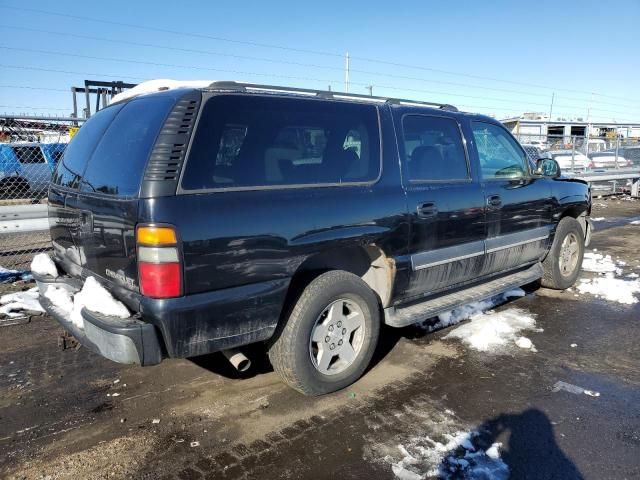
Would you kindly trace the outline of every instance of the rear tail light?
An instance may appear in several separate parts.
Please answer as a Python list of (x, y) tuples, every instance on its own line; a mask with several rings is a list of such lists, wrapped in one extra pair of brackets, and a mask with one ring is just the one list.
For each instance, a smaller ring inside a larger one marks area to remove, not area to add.
[(587, 164), (587, 168), (591, 169), (594, 168), (594, 164), (593, 161), (589, 161)]
[(182, 267), (179, 254), (176, 233), (174, 227), (139, 226), (136, 231), (139, 276), (141, 293), (146, 296), (154, 298), (170, 298), (182, 296)]

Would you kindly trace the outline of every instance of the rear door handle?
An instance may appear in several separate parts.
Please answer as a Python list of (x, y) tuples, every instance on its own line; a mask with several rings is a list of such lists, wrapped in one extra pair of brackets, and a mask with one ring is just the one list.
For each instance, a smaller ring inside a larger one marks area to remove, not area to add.
[(417, 210), (418, 216), (421, 218), (428, 218), (435, 217), (438, 212), (435, 202), (426, 202), (418, 205)]
[(487, 197), (487, 206), (491, 207), (492, 208), (497, 209), (502, 207), (502, 201), (500, 196), (498, 195), (492, 195)]

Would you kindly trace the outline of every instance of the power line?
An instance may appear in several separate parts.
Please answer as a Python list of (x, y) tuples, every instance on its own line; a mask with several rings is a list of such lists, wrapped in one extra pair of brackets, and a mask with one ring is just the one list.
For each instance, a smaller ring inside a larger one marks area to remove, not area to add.
[(26, 70), (40, 71), (52, 73), (58, 73), (75, 75), (103, 77), (107, 78), (128, 79), (142, 81), (148, 80), (148, 78), (142, 77), (134, 77), (126, 75), (115, 75), (103, 73), (87, 72), (83, 72), (63, 70), (19, 65), (14, 65), (0, 64), (0, 67), (5, 68), (21, 69)]
[[(0, 44), (0, 49), (51, 55), (106, 61), (155, 66), (197, 70), (211, 71), (241, 75), (254, 75), (268, 77), (319, 82), (324, 83), (336, 83), (340, 80), (332, 79), (322, 79), (307, 77), (288, 75), (274, 74), (259, 72), (222, 69), (196, 65), (172, 64), (114, 57), (105, 57), (90, 55), (78, 54), (67, 52), (6, 46)], [(507, 99), (463, 94), (452, 92), (443, 92), (376, 84), (377, 87), (391, 90), (402, 91), (408, 91), (433, 95), (443, 95), (453, 97), (468, 98), (496, 102), (500, 102), (513, 103), (513, 100)], [(580, 110), (587, 107), (572, 105), (557, 105), (558, 108), (575, 109)], [(630, 112), (611, 111), (595, 108), (591, 108), (591, 110), (625, 115)], [(546, 107), (547, 103), (528, 102), (524, 103), (529, 106)], [(367, 87), (370, 83), (354, 82), (352, 80), (351, 84)]]
[[(0, 5), (0, 8), (4, 8), (40, 14), (113, 25), (190, 37), (220, 41), (257, 47), (282, 50), (308, 54), (343, 58), (341, 53), (313, 50), (245, 40), (241, 40), (190, 32), (186, 32), (163, 28), (142, 25), (84, 16), (74, 15), (45, 10), (23, 7)], [(352, 56), (351, 58), (373, 63), (419, 70), (491, 81), (557, 91), (564, 91), (620, 100), (629, 101), (628, 98), (614, 96), (580, 90), (554, 87), (526, 82), (516, 81), (433, 68), (358, 56)]]
[[(342, 67), (331, 66), (285, 60), (272, 59), (268, 58), (233, 54), (214, 51), (170, 46), (150, 43), (138, 42), (64, 32), (38, 29), (22, 26), (0, 25), (0, 27), (76, 38), (135, 46), (201, 54), (265, 62), (339, 71), (343, 71)], [(416, 81), (426, 83), (432, 83), (453, 86), (461, 86), (503, 93), (510, 93), (547, 98), (546, 94), (490, 87), (465, 83), (428, 79), (424, 78), (355, 69), (350, 69), (350, 71), (363, 74)], [(629, 105), (616, 104), (599, 100), (590, 100), (571, 97), (563, 97), (570, 100), (625, 107)], [(547, 103), (535, 105), (546, 107)], [(431, 92), (425, 93), (448, 93), (446, 92)], [(573, 106), (569, 108), (583, 108)], [(501, 99), (497, 101), (510, 101)]]

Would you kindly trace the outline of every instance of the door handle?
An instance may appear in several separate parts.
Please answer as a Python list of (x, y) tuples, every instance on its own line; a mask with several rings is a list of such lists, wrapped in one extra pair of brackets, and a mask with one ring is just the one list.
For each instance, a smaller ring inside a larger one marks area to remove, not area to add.
[(487, 206), (491, 207), (492, 208), (497, 209), (502, 207), (502, 201), (500, 196), (498, 195), (492, 195), (487, 197)]
[(428, 218), (435, 217), (438, 212), (435, 202), (426, 202), (418, 205), (417, 208), (418, 217), (423, 218)]

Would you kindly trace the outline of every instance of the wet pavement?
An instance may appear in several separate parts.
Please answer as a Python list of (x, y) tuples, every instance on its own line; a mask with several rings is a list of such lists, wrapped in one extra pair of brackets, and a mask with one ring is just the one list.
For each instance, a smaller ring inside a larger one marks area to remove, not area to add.
[[(56, 345), (60, 329), (48, 318), (36, 317), (28, 324), (0, 328), (0, 478), (258, 478), (265, 479), (288, 478), (430, 478), (447, 473), (451, 478), (465, 478), (464, 469), (434, 471), (433, 445), (443, 445), (458, 432), (474, 432), (473, 447), (485, 449), (499, 441), (501, 458), (513, 479), (622, 479), (640, 478), (640, 303), (627, 306), (571, 291), (560, 292), (531, 288), (526, 296), (496, 308), (497, 312), (517, 308), (535, 315), (537, 329), (523, 333), (534, 342), (537, 352), (506, 346), (494, 352), (478, 352), (454, 340), (443, 339), (451, 328), (432, 333), (416, 327), (399, 330), (385, 329), (373, 366), (362, 379), (349, 389), (319, 398), (304, 397), (280, 383), (259, 346), (248, 350), (254, 364), (249, 375), (237, 375), (219, 354), (188, 360), (170, 360), (152, 368), (116, 365), (81, 348), (62, 350)], [(640, 215), (640, 202), (602, 201), (593, 214), (615, 220), (595, 234), (591, 248), (626, 262), (625, 273), (640, 273), (640, 225), (630, 225), (628, 220)], [(594, 392), (595, 396), (554, 388), (559, 381)], [(466, 452), (458, 446), (439, 456), (460, 458)]]

